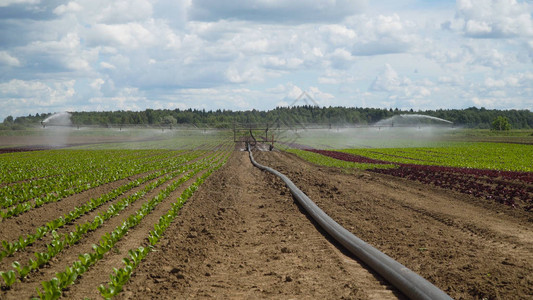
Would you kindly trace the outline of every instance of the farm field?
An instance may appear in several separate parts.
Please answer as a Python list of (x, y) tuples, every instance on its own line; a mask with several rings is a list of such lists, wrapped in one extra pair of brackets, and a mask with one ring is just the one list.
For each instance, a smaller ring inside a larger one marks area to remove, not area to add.
[[(116, 295), (120, 299), (236, 298), (313, 298), (392, 299), (403, 298), (397, 290), (334, 242), (306, 216), (279, 179), (252, 166), (242, 144), (233, 144), (231, 134), (202, 132), (201, 137), (175, 132), (164, 136), (136, 138), (94, 136), (90, 142), (64, 143), (69, 148), (0, 153), (2, 172), (0, 179), (0, 237), (2, 241), (0, 267), (3, 280), (0, 298), (62, 297), (66, 299), (99, 299)], [(419, 274), (456, 299), (496, 298), (523, 299), (533, 294), (533, 235), (531, 214), (530, 145), (461, 143), (454, 142), (448, 147), (383, 149), (254, 151), (255, 160), (287, 175), (328, 214), (351, 232)], [(445, 178), (468, 185), (484, 184), (483, 193), (469, 193), (454, 185), (438, 185), (431, 176), (440, 172)], [(490, 146), (501, 150), (485, 152), (475, 166), (460, 159), (478, 153)], [(447, 162), (445, 158), (458, 147), (465, 150)], [(499, 170), (489, 164), (495, 158), (488, 155), (497, 155)], [(401, 176), (421, 171), (418, 177)], [(524, 156), (512, 159), (511, 153)], [(37, 147), (28, 143), (19, 147)]]
[[(93, 274), (98, 274), (100, 279), (105, 278), (108, 284), (92, 286), (103, 296), (111, 296), (119, 291), (133, 270), (149, 252), (150, 247), (156, 244), (183, 204), (210, 174), (225, 163), (233, 147), (232, 143), (213, 140), (208, 143), (184, 145), (188, 150), (155, 149), (145, 150), (71, 150), (15, 151), (0, 155), (1, 174), (0, 181), (0, 236), (2, 247), (0, 254), (0, 267), (3, 284), (0, 298), (56, 298), (61, 294), (65, 296), (73, 283), (85, 286)], [(184, 140), (174, 141), (182, 144)]]
[(387, 148), (328, 150), (310, 149), (306, 151), (294, 149), (287, 150), (307, 160), (321, 165), (363, 169), (377, 173), (386, 174), (437, 186), (523, 209), (530, 212), (533, 208), (533, 149), (530, 145), (503, 143), (454, 143), (438, 147)]

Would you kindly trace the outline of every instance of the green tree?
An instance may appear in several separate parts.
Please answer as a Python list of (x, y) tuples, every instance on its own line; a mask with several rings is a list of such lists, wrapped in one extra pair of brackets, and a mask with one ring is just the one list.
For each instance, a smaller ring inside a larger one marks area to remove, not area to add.
[(6, 117), (3, 122), (4, 124), (9, 125), (13, 123), (14, 122), (14, 118), (10, 115), (11, 116)]
[(168, 115), (164, 117), (163, 118), (161, 122), (163, 124), (169, 125), (173, 125), (177, 123), (176, 117), (175, 119), (172, 115)]
[(492, 122), (491, 127), (491, 129), (494, 130), (501, 131), (506, 130), (510, 130), (511, 128), (511, 126), (507, 117), (499, 116)]

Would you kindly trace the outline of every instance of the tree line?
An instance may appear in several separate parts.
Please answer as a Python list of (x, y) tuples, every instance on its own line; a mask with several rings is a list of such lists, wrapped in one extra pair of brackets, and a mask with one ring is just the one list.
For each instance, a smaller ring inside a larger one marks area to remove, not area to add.
[[(444, 119), (452, 122), (456, 126), (471, 128), (489, 129), (498, 117), (506, 118), (512, 129), (533, 129), (533, 112), (526, 110), (498, 110), (472, 107), (464, 109), (445, 109), (419, 111), (409, 110), (349, 107), (322, 107), (306, 105), (304, 106), (280, 107), (267, 111), (254, 110), (244, 111), (221, 110), (173, 109), (147, 109), (143, 111), (114, 111), (92, 112), (71, 112), (71, 121), (73, 126), (115, 126), (125, 125), (169, 126), (186, 124), (190, 125), (215, 128), (232, 128), (234, 123), (243, 124), (289, 124), (352, 125), (370, 125), (382, 120), (398, 115), (407, 114), (421, 114)], [(14, 118), (9, 115), (0, 125), (0, 129), (19, 129), (40, 124), (43, 120), (52, 115), (51, 112)]]

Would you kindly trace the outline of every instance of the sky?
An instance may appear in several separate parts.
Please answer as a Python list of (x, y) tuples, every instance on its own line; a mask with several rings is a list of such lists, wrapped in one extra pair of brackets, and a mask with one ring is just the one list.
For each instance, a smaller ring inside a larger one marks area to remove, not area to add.
[(0, 0), (0, 121), (9, 115), (16, 117), (30, 114), (69, 111), (101, 111), (159, 109), (194, 109), (268, 110), (292, 104), (304, 91), (320, 106), (372, 107), (422, 110), (433, 109), (460, 109), (474, 106), (492, 109), (533, 109), (533, 0), (392, 0), (376, 1), (354, 0), (258, 0), (236, 1), (206, 0), (72, 0)]

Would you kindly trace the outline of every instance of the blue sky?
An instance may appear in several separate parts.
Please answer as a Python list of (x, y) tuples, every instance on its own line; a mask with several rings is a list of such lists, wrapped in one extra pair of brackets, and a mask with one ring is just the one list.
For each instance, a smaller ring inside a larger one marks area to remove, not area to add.
[(238, 1), (203, 0), (72, 0), (0, 0), (0, 121), (8, 115), (17, 116), (47, 112), (121, 110), (142, 110), (149, 108), (264, 110), (290, 104), (305, 90), (321, 105), (414, 109), (464, 108), (473, 106), (500, 109), (533, 109), (533, 3), (529, 1), (505, 0), (460, 0), (456, 1), (416, 0), (375, 1), (353, 0), (260, 0)]

